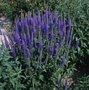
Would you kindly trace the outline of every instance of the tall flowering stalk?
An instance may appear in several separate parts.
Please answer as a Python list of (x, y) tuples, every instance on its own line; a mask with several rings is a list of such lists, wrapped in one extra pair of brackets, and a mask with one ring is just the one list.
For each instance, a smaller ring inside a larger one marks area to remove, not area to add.
[(2, 35), (1, 28), (0, 29), (0, 35)]
[[(67, 59), (66, 60), (67, 56), (64, 56), (68, 53), (65, 51), (69, 50), (69, 49), (71, 45), (73, 32), (72, 29), (72, 25), (71, 20), (70, 18), (68, 22), (67, 23), (65, 18), (60, 18), (58, 15), (57, 11), (54, 11), (52, 14), (51, 11), (48, 9), (47, 9), (44, 14), (40, 11), (39, 10), (37, 15), (33, 13), (34, 14), (28, 14), (25, 18), (24, 14), (22, 14), (20, 20), (16, 19), (15, 24), (14, 30), (12, 30), (12, 35), (11, 33), (9, 40), (10, 38), (10, 43), (12, 55), (14, 58), (17, 57), (22, 57), (28, 65), (29, 59), (31, 63), (32, 60), (35, 60), (39, 66), (40, 65), (46, 63), (46, 66), (49, 62), (51, 57), (52, 59), (58, 63), (59, 63), (65, 64)], [(6, 44), (5, 42), (7, 48), (9, 48), (9, 47), (7, 43), (6, 38), (5, 39)], [(59, 60), (62, 56), (63, 57), (61, 61), (60, 63), (59, 61)], [(66, 48), (66, 50), (63, 49)], [(29, 58), (28, 59), (28, 60), (25, 59)]]

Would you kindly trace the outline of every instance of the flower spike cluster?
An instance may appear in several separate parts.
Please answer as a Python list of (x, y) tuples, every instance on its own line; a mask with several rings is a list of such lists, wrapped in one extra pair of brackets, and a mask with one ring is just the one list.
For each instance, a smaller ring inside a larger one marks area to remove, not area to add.
[[(67, 23), (65, 18), (60, 18), (58, 15), (57, 11), (54, 11), (52, 14), (51, 11), (48, 9), (47, 8), (44, 14), (40, 11), (38, 11), (38, 14), (33, 14), (35, 13), (29, 14), (26, 16), (23, 15), (25, 14), (21, 14), (21, 18), (15, 20), (15, 26), (13, 31), (12, 29), (12, 35), (11, 33), (9, 40), (10, 38), (10, 43), (11, 49), (10, 47), (12, 55), (14, 58), (18, 56), (19, 58), (20, 56), (24, 58), (24, 60), (29, 59), (29, 60), (33, 60), (35, 59), (41, 66), (41, 63), (48, 63), (50, 59), (50, 57), (54, 59), (55, 60), (59, 60), (57, 59), (62, 58), (63, 61), (62, 61), (65, 65), (66, 57), (66, 52), (68, 48), (69, 50), (72, 41), (72, 37), (73, 33), (72, 28), (72, 23), (70, 18)], [(7, 48), (8, 46), (6, 39), (5, 38), (6, 46)], [(65, 48), (67, 48), (66, 50), (62, 50)], [(68, 23), (68, 26), (67, 24)]]

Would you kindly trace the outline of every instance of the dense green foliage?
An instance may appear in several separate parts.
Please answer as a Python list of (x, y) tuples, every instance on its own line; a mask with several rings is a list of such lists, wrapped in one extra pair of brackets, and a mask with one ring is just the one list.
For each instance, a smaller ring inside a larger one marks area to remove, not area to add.
[(10, 56), (9, 51), (2, 46), (0, 46), (0, 90), (23, 90), (21, 89), (25, 87), (23, 86), (25, 85), (21, 84), (21, 78), (23, 78), (21, 74), (22, 71), (20, 63), (17, 61), (13, 61), (12, 57)]

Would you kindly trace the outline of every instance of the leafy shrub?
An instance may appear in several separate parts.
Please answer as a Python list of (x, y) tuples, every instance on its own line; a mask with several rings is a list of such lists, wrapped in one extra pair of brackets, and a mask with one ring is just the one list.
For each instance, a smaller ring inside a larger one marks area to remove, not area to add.
[[(71, 19), (69, 17), (68, 25), (65, 18), (62, 18), (58, 16), (57, 11), (54, 11), (52, 14), (48, 8), (45, 12), (46, 13), (43, 13), (40, 11), (39, 10), (37, 16), (33, 11), (32, 15), (31, 13), (25, 16), (22, 13), (20, 20), (16, 18), (14, 30), (12, 30), (10, 37), (9, 35), (10, 42), (10, 46), (9, 44), (5, 37), (5, 47), (10, 49), (11, 50), (11, 54), (13, 57), (14, 60), (17, 56), (22, 65), (22, 67), (25, 71), (24, 70), (23, 75), (25, 75), (26, 79), (22, 81), (24, 82), (28, 90), (33, 88), (42, 90), (49, 90), (53, 89), (56, 84), (58, 89), (59, 88), (60, 90), (60, 81), (64, 75), (70, 74), (71, 68), (67, 70), (67, 69), (69, 66), (67, 65), (71, 62), (69, 60), (67, 61), (70, 50), (72, 39), (73, 34), (72, 23)], [(56, 83), (57, 80), (58, 85)]]
[(9, 51), (2, 46), (0, 46), (0, 90), (23, 90), (21, 89), (25, 87), (24, 86), (21, 82), (21, 77), (22, 79), (21, 73), (22, 71), (20, 65), (18, 61), (14, 61), (9, 54)]

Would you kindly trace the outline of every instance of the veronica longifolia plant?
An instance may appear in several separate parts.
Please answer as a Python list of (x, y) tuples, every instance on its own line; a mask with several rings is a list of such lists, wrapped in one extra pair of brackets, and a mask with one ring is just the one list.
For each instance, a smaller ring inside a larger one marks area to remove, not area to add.
[[(14, 30), (12, 30), (12, 35), (11, 33), (9, 40), (10, 38), (10, 46), (11, 52), (13, 57), (16, 58), (17, 56), (23, 58), (24, 61), (28, 64), (33, 60), (35, 60), (38, 67), (39, 66), (42, 64), (48, 64), (51, 58), (57, 63), (62, 65), (66, 63), (66, 60), (68, 56), (70, 46), (71, 46), (73, 30), (72, 29), (72, 25), (70, 17), (67, 23), (65, 18), (63, 18), (59, 17), (57, 11), (55, 11), (52, 13), (47, 9), (44, 14), (40, 11), (39, 10), (37, 15), (33, 13), (26, 16), (25, 17), (22, 13), (20, 20), (16, 19), (15, 24)], [(6, 40), (5, 38), (6, 44), (6, 48), (8, 44)]]

